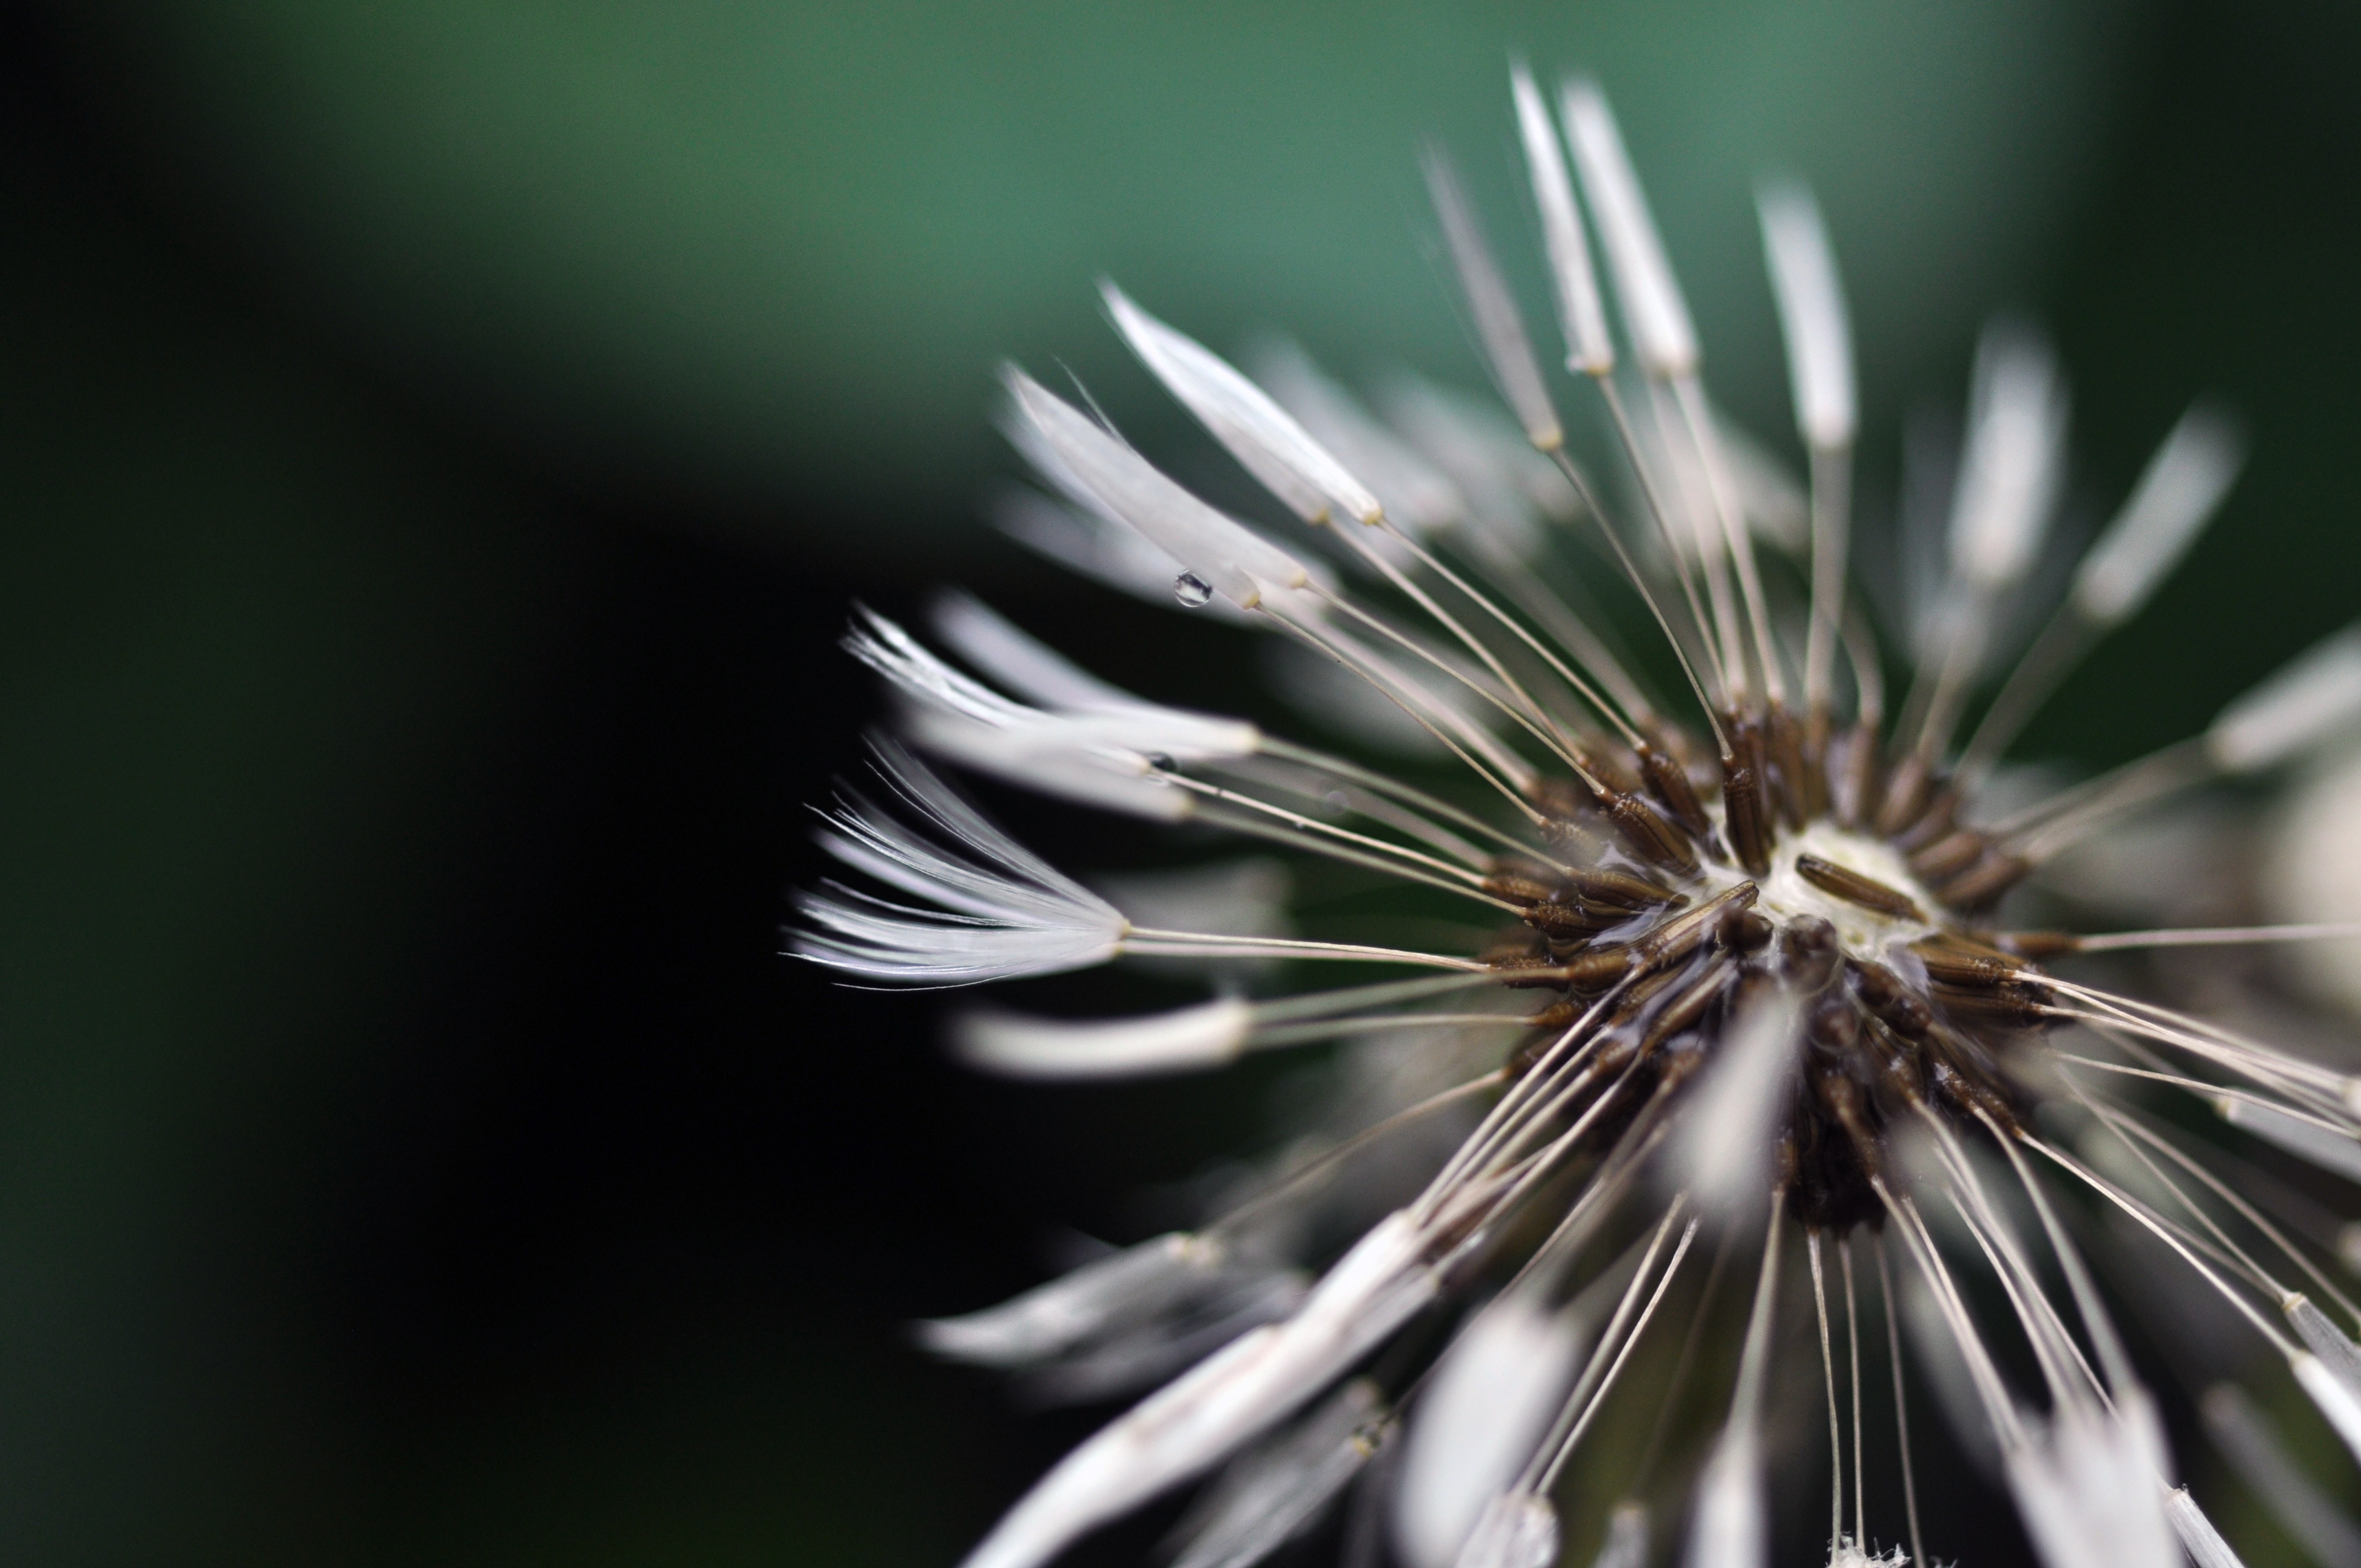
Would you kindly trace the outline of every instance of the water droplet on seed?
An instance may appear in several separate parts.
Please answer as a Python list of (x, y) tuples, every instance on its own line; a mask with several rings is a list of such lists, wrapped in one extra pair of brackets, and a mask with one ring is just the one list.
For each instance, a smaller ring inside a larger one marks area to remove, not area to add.
[(1210, 601), (1213, 591), (1210, 584), (1193, 573), (1185, 571), (1174, 579), (1173, 589), (1175, 597), (1183, 607), (1191, 609), (1202, 607)]

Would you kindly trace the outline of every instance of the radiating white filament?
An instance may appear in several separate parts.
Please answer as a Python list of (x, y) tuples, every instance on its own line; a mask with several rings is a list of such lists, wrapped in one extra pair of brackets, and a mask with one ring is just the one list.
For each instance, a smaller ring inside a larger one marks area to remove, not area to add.
[(955, 1022), (951, 1036), (954, 1051), (972, 1065), (1009, 1076), (1045, 1079), (1114, 1078), (1215, 1068), (1235, 1059), (1245, 1048), (1255, 1019), (1249, 1003), (1227, 998), (1176, 1011), (1122, 1019), (1070, 1021), (989, 1011), (968, 1014)]
[(1397, 1539), (1411, 1568), (1452, 1568), (1490, 1501), (1507, 1489), (1546, 1429), (1572, 1378), (1582, 1343), (1574, 1321), (1565, 1314), (1545, 1312), (1520, 1296), (1499, 1300), (1477, 1318), (1446, 1353), (1411, 1420), (1396, 1500)]
[(1101, 290), (1117, 328), (1152, 372), (1256, 477), (1306, 521), (1318, 521), (1335, 511), (1351, 520), (1372, 524), (1383, 515), (1378, 499), (1263, 389), (1202, 345), (1142, 310), (1110, 280)]
[(1261, 601), (1263, 584), (1290, 589), (1304, 587), (1312, 579), (1301, 563), (1237, 522), (1223, 515), (1161, 474), (1118, 438), (1011, 366), (1003, 374), (1015, 408), (1010, 433), (1053, 481), (1131, 527), (1242, 609), (1253, 609)]
[(1547, 1497), (1514, 1490), (1491, 1498), (1451, 1568), (1554, 1568), (1562, 1540), (1556, 1510)]
[(1697, 341), (1686, 308), (1608, 103), (1596, 82), (1578, 79), (1565, 83), (1560, 106), (1585, 192), (1608, 253), (1623, 316), (1642, 367), (1652, 376), (1668, 378), (1693, 372), (1698, 362)]
[(899, 891), (928, 900), (935, 908), (915, 908), (862, 895), (806, 894), (799, 905), (815, 928), (795, 934), (794, 951), (813, 962), (868, 978), (910, 985), (947, 985), (1057, 972), (1102, 963), (1115, 954), (1127, 924), (1119, 911), (1009, 839), (898, 746), (881, 742), (876, 748), (879, 773), (901, 800), (924, 820), (928, 832), (918, 832), (859, 801), (828, 814), (820, 841), (836, 858)]
[(919, 1343), (939, 1354), (983, 1365), (1015, 1366), (1053, 1356), (1170, 1300), (1188, 1299), (1202, 1281), (1220, 1276), (1227, 1258), (1218, 1241), (1176, 1231), (1109, 1254), (993, 1308), (958, 1317), (928, 1321), (917, 1325)]
[(1249, 359), (1258, 379), (1303, 428), (1370, 485), (1389, 521), (1412, 534), (1427, 533), (1465, 521), (1468, 508), (1455, 484), (1400, 435), (1382, 425), (1351, 392), (1326, 375), (1297, 344), (1282, 339), (1266, 344)]
[(1766, 185), (1757, 193), (1758, 212), (1787, 355), (1794, 406), (1800, 433), (1809, 445), (1827, 452), (1851, 445), (1857, 426), (1854, 362), (1849, 318), (1834, 257), (1817, 205), (1807, 187), (1795, 181)]
[(1962, 580), (1990, 594), (2015, 585), (2030, 568), (2051, 516), (2062, 478), (2067, 411), (2066, 393), (2048, 346), (2022, 328), (2004, 322), (1986, 331), (1977, 356), (1970, 430), (1952, 505), (1949, 543), (1952, 570)]
[(1428, 147), (1422, 160), (1430, 194), (1460, 289), (1488, 368), (1534, 448), (1552, 453), (1563, 444), (1564, 432), (1547, 391), (1520, 313), (1490, 252), (1449, 160), (1438, 147)]
[(2295, 1115), (2247, 1097), (2224, 1097), (2217, 1099), (2214, 1106), (2224, 1121), (2330, 1173), (2361, 1184), (2361, 1142), (2313, 1118)]
[(1424, 1240), (1407, 1214), (1397, 1213), (1372, 1229), (1323, 1277), (1300, 1310), (1285, 1322), (1252, 1331), (1172, 1382), (1073, 1450), (1036, 1484), (963, 1561), (962, 1568), (1038, 1568), (1083, 1533), (1207, 1468), (1300, 1407), (1433, 1298), (1438, 1282), (1422, 1260)]
[(2235, 481), (2245, 458), (2245, 436), (2235, 422), (2219, 409), (2201, 401), (2185, 412), (2148, 463), (2130, 498), (2082, 560), (2071, 589), (2075, 609), (2095, 627), (2112, 627), (2134, 616), (2190, 548)]
[(2244, 1564), (2184, 1488), (2173, 1489), (2167, 1500), (2167, 1515), (2195, 1568), (2244, 1568)]
[(2353, 726), (2361, 717), (2361, 627), (2352, 627), (2325, 639), (2225, 708), (2208, 729), (2203, 741), (2210, 759), (2224, 771), (2244, 774), (2267, 770)]
[(1613, 369), (1615, 356), (1572, 181), (1560, 148), (1558, 130), (1528, 69), (1521, 60), (1512, 66), (1511, 83), (1516, 116), (1546, 250), (1565, 345), (1567, 368), (1585, 374), (1604, 375)]
[(1383, 1420), (1382, 1396), (1374, 1382), (1356, 1377), (1285, 1433), (1235, 1461), (1184, 1524), (1188, 1541), (1170, 1568), (1250, 1568), (1312, 1525), (1387, 1442), (1391, 1424)]

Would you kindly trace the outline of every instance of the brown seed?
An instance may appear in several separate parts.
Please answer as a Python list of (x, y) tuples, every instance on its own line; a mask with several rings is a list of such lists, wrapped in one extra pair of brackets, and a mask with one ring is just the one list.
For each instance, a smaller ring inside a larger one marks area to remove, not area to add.
[(1550, 957), (1526, 953), (1512, 953), (1485, 959), (1487, 966), (1503, 984), (1518, 989), (1559, 987), (1568, 983), (1565, 969)]
[(1895, 846), (1907, 853), (1925, 848), (1949, 834), (1953, 826), (1960, 802), (1958, 792), (1948, 784), (1938, 782), (1930, 787), (1925, 806), (1916, 818), (1892, 836)]
[(1543, 901), (1530, 905), (1521, 912), (1525, 922), (1557, 944), (1585, 942), (1604, 931), (1632, 917), (1627, 911), (1603, 912), (1569, 902)]
[(1833, 924), (1820, 916), (1807, 915), (1792, 918), (1780, 928), (1780, 946), (1787, 980), (1792, 986), (1806, 992), (1816, 992), (1826, 986), (1834, 972), (1839, 954), (1839, 938)]
[(2026, 960), (1947, 932), (1912, 945), (1910, 951), (1924, 964), (1931, 980), (1949, 985), (1970, 987), (1993, 987), (2022, 981), (2031, 972)]
[(2048, 989), (2031, 983), (1992, 986), (1962, 986), (1938, 982), (1929, 987), (1932, 999), (1951, 1017), (2025, 1030), (2048, 1028), (2051, 1021), (2048, 1011), (2051, 1001)]
[(1742, 748), (1738, 755), (1723, 760), (1723, 791), (1725, 827), (1732, 852), (1749, 872), (1758, 877), (1769, 872), (1768, 831), (1764, 817), (1761, 774), (1744, 758)]
[(1883, 883), (1816, 856), (1800, 855), (1795, 863), (1797, 873), (1818, 889), (1864, 908), (1899, 919), (1924, 920), (1924, 914), (1908, 895)]
[(2077, 951), (2081, 944), (2081, 938), (2074, 934), (2054, 931), (2004, 932), (1992, 937), (1993, 944), (2002, 950), (2030, 959), (2037, 959)]
[(1483, 879), (1481, 890), (1495, 897), (1518, 905), (1537, 905), (1554, 900), (1564, 891), (1563, 887), (1513, 872), (1496, 872)]
[(1740, 908), (1724, 916), (1719, 938), (1724, 945), (1740, 953), (1758, 952), (1768, 947), (1775, 932), (1773, 923), (1758, 912), (1748, 908)]
[(1903, 1037), (1914, 1040), (1925, 1036), (1932, 1024), (1931, 1012), (1925, 1001), (1909, 990), (1892, 970), (1872, 961), (1848, 959), (1848, 969), (1852, 977), (1854, 992), (1875, 1017)]
[(1795, 718), (1782, 707), (1773, 707), (1767, 720), (1767, 750), (1774, 785), (1773, 792), (1780, 816), (1791, 830), (1799, 831), (1814, 812), (1808, 799), (1803, 731)]
[(1925, 758), (1914, 751), (1900, 759), (1888, 776), (1883, 796), (1876, 810), (1875, 828), (1880, 835), (1890, 839), (1917, 820), (1923, 812), (1931, 781), (1930, 769)]
[(1598, 802), (1626, 844), (1643, 859), (1665, 867), (1693, 873), (1701, 863), (1695, 844), (1684, 830), (1642, 796), (1631, 794), (1609, 794)]
[(2032, 864), (2019, 856), (1991, 850), (1972, 868), (1938, 888), (1936, 895), (1946, 905), (1960, 910), (1976, 910), (1995, 901), (2032, 870)]
[(1686, 956), (1709, 937), (1716, 934), (1730, 907), (1750, 908), (1760, 894), (1755, 883), (1741, 883), (1703, 905), (1666, 922), (1634, 944), (1632, 949), (1649, 966), (1668, 964)]
[(1608, 870), (1577, 870), (1569, 872), (1565, 878), (1573, 896), (1585, 902), (1616, 905), (1638, 911), (1663, 906), (1683, 906), (1688, 902), (1686, 895), (1642, 878)]
[(1861, 1015), (1851, 1001), (1839, 995), (1828, 995), (1815, 1003), (1806, 1018), (1806, 1034), (1815, 1043), (1834, 1051), (1850, 1052), (1858, 1045), (1861, 1034)]
[(1650, 791), (1674, 818), (1696, 837), (1703, 838), (1711, 832), (1711, 823), (1685, 770), (1675, 758), (1644, 741), (1638, 751), (1639, 761)]
[(1870, 818), (1879, 784), (1880, 740), (1873, 727), (1856, 723), (1839, 741), (1831, 744), (1825, 762), (1831, 806), (1840, 827), (1859, 828)]
[(1828, 778), (1830, 730), (1828, 716), (1824, 707), (1810, 713), (1802, 723), (1801, 757), (1805, 815), (1806, 821), (1830, 811), (1831, 805)]
[(1983, 835), (1972, 829), (1958, 828), (1909, 855), (1908, 863), (1914, 873), (1929, 883), (1939, 883), (1967, 870), (1982, 857), (1987, 842)]

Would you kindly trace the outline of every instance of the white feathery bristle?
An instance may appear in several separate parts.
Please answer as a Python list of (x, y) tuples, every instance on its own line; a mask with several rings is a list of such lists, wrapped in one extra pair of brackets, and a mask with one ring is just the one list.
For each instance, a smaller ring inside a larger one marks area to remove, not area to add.
[(2322, 641), (2225, 707), (2206, 732), (2205, 744), (2217, 766), (2233, 773), (2253, 773), (2270, 768), (2352, 727), (2361, 717), (2361, 627), (2351, 627)]
[(1757, 1003), (1731, 1025), (1692, 1094), (1693, 1103), (1677, 1124), (1668, 1158), (1676, 1180), (1706, 1212), (1729, 1216), (1753, 1211), (1770, 1187), (1773, 1130), (1783, 1081), (1794, 1067), (1799, 1036), (1796, 1010), (1782, 992)]
[(2171, 1490), (2166, 1503), (2168, 1518), (2195, 1568), (2244, 1568), (2243, 1563), (2191, 1497), (2185, 1487)]
[(1306, 521), (1321, 521), (1334, 511), (1364, 523), (1377, 522), (1383, 515), (1378, 499), (1265, 391), (1218, 355), (1141, 309), (1112, 281), (1102, 281), (1102, 294), (1119, 331), (1151, 371), (1256, 477)]
[(1053, 709), (1072, 710), (1114, 709), (1147, 706), (1142, 699), (1095, 676), (1029, 635), (971, 594), (953, 589), (938, 596), (931, 607), (929, 619), (937, 635), (958, 654), (1004, 685), (1029, 700)]
[(1751, 1427), (1733, 1426), (1724, 1433), (1697, 1484), (1693, 1518), (1685, 1561), (1687, 1568), (1764, 1568), (1768, 1562), (1768, 1526), (1763, 1492), (1759, 1445)]
[(1054, 710), (1063, 733), (1186, 760), (1242, 757), (1257, 753), (1263, 740), (1259, 730), (1247, 720), (1175, 708), (1154, 703), (1102, 681), (1033, 638), (971, 596), (955, 592), (938, 598), (932, 617), (939, 634), (966, 659), (1008, 686)]
[(1492, 257), (1451, 164), (1439, 148), (1429, 146), (1422, 156), (1422, 165), (1430, 194), (1480, 347), (1499, 391), (1509, 403), (1531, 444), (1543, 452), (1562, 447), (1565, 434), (1514, 300)]
[(1173, 1559), (1170, 1568), (1250, 1568), (1311, 1526), (1383, 1445), (1389, 1433), (1379, 1388), (1367, 1378), (1355, 1378), (1285, 1433), (1235, 1461), (1183, 1524), (1186, 1543)]
[(1023, 1369), (1017, 1392), (1022, 1401), (1043, 1407), (1100, 1402), (1159, 1385), (1253, 1329), (1285, 1319), (1300, 1307), (1312, 1281), (1301, 1269), (1241, 1265), (1211, 1279), (1204, 1289), (1178, 1299), (1051, 1362)]
[(2352, 1387), (2309, 1351), (2299, 1351), (2290, 1355), (2290, 1368), (2301, 1387), (2355, 1456), (2361, 1459), (2361, 1398), (2357, 1398)]
[(1287, 339), (1270, 339), (1259, 345), (1251, 359), (1258, 379), (1302, 426), (1358, 474), (1365, 476), (1383, 506), (1386, 517), (1410, 533), (1422, 534), (1455, 524), (1465, 517), (1467, 505), (1451, 480), (1400, 436), (1378, 422), (1351, 392), (1323, 372), (1301, 346)]
[[(1248, 624), (1252, 618), (1226, 598), (1215, 594), (1202, 604), (1189, 604), (1177, 598), (1176, 584), (1188, 568), (1126, 523), (1110, 517), (1095, 506), (1056, 500), (1027, 487), (1011, 487), (991, 501), (987, 513), (994, 526), (1019, 543), (1079, 576), (1146, 602), (1220, 619), (1230, 624)], [(1285, 597), (1284, 590), (1266, 589), (1266, 598)]]
[(1015, 435), (1028, 455), (1048, 456), (1044, 476), (1138, 532), (1242, 609), (1260, 603), (1262, 584), (1285, 588), (1301, 588), (1312, 580), (1303, 565), (1279, 548), (1206, 504), (1159, 471), (1115, 435), (1011, 366), (1003, 375), (1014, 403)]
[(1553, 1418), (1576, 1369), (1582, 1336), (1568, 1314), (1546, 1312), (1521, 1295), (1510, 1295), (1479, 1313), (1445, 1352), (1409, 1422), (1394, 1508), (1396, 1541), (1411, 1568), (1453, 1568), (1490, 1500), (1508, 1489)]
[[(917, 986), (952, 985), (1058, 972), (1103, 963), (1115, 956), (1128, 925), (1119, 911), (1009, 839), (915, 758), (888, 741), (875, 745), (878, 770), (902, 803), (924, 819), (928, 833), (917, 832), (858, 798), (825, 815), (830, 829), (818, 839), (835, 858), (895, 889), (929, 901), (936, 909), (914, 908), (858, 894), (803, 895), (798, 907), (811, 925), (792, 934), (793, 951), (813, 962), (866, 978)], [(949, 850), (932, 839), (946, 839), (958, 847)]]
[(1018, 728), (996, 727), (940, 710), (919, 707), (905, 716), (902, 729), (912, 742), (930, 753), (1014, 785), (1060, 799), (1154, 821), (1171, 823), (1189, 819), (1195, 812), (1196, 796), (1164, 782), (1146, 753), (1125, 747), (1083, 742), (1082, 737), (1062, 734), (1063, 722), (1055, 718)]
[(1243, 1052), (1254, 1023), (1253, 1008), (1241, 999), (1224, 998), (1202, 1004), (1130, 1018), (1082, 1021), (1053, 1019), (994, 1011), (971, 1012), (953, 1020), (951, 1037), (956, 1055), (972, 1066), (1010, 1077), (1060, 1080), (1122, 1078), (1212, 1069), (1235, 1060)]
[(965, 1560), (961, 1568), (1038, 1568), (1081, 1535), (1209, 1467), (1284, 1419), (1433, 1298), (1438, 1281), (1421, 1258), (1425, 1240), (1407, 1213), (1396, 1212), (1375, 1227), (1327, 1273), (1293, 1318), (1250, 1332), (1140, 1403), (1070, 1453), (1018, 1501)]
[(2300, 1292), (2290, 1296), (2282, 1304), (2283, 1311), (2309, 1350), (2345, 1384), (2356, 1399), (2361, 1399), (2361, 1347), (2344, 1333), (2317, 1305)]
[(2027, 1532), (2048, 1568), (2180, 1568), (2174, 1536), (2165, 1516), (2163, 1477), (2169, 1470), (2169, 1457), (2147, 1396), (2136, 1387), (2118, 1390), (2113, 1416), (2088, 1401), (2063, 1405), (2049, 1420), (2026, 1420), (2026, 1439), (2006, 1454), (2006, 1474)]
[(1953, 498), (1949, 539), (1951, 569), (1961, 580), (1990, 593), (2019, 582), (2031, 567), (2054, 511), (2063, 476), (2068, 403), (2058, 367), (2048, 344), (2020, 325), (2003, 321), (1986, 329), (1978, 348), (1969, 430)]
[(1595, 82), (1578, 79), (1566, 82), (1561, 95), (1562, 115), (1591, 212), (1608, 253), (1625, 323), (1642, 367), (1652, 375), (1669, 378), (1693, 372), (1698, 362), (1697, 340), (1686, 308), (1607, 100)]
[(1647, 1568), (1651, 1541), (1650, 1519), (1646, 1508), (1634, 1500), (1618, 1504), (1610, 1515), (1607, 1533), (1591, 1568)]
[(2215, 1101), (2215, 1108), (2226, 1122), (2329, 1173), (2361, 1184), (2361, 1142), (2345, 1132), (2256, 1101), (2224, 1096)]
[(1046, 717), (1038, 710), (1015, 702), (944, 663), (908, 634), (899, 624), (864, 606), (856, 606), (857, 620), (840, 645), (857, 660), (886, 677), (905, 698), (945, 710), (979, 723), (998, 726)]
[[(2223, 868), (2205, 879), (2219, 889), (2216, 907), (2172, 912), (2167, 919), (2140, 918), (2138, 924), (2201, 926), (2233, 923), (2249, 916), (2242, 905), (2232, 903), (2255, 888), (2263, 894), (2267, 918), (2275, 923), (2311, 925), (2361, 923), (2361, 752), (2347, 747), (2309, 769), (2274, 809), (2262, 867), (2248, 864), (2249, 847), (2226, 832), (2213, 842)], [(2361, 1015), (2361, 938), (2292, 944), (2279, 958), (2312, 995), (2352, 1018)], [(2348, 1103), (2348, 1113), (2361, 1119), (2361, 1105)], [(2185, 871), (2174, 882), (2189, 880)]]
[(2224, 411), (2201, 401), (2184, 413), (2148, 463), (2128, 500), (2085, 555), (2074, 579), (2070, 597), (2077, 610), (2092, 626), (2113, 627), (2134, 616), (2185, 554), (2238, 477), (2246, 454), (2246, 439), (2237, 422)]
[[(866, 609), (844, 644), (858, 659), (889, 678), (909, 705), (903, 728), (923, 748), (1011, 783), (1076, 801), (1163, 821), (1177, 821), (1192, 814), (1193, 798), (1163, 784), (1151, 757), (1161, 755), (1185, 760), (1237, 759), (1259, 749), (1260, 734), (1249, 724), (1157, 707), (1136, 698), (1079, 713), (1049, 713), (1012, 701), (947, 664), (889, 619)], [(971, 630), (991, 613), (971, 601)], [(1005, 639), (1023, 636), (1000, 621)], [(1057, 657), (1035, 644), (1032, 651), (1049, 661)]]
[[(2361, 1568), (2361, 1528), (2313, 1482), (2291, 1453), (2268, 1418), (2237, 1385), (2222, 1382), (2206, 1391), (2200, 1404), (2209, 1438), (2249, 1489), (2266, 1503), (2277, 1521), (2323, 1568)], [(2211, 1524), (2189, 1504), (2195, 1519), (2185, 1523), (2177, 1499), (2173, 1518), (2193, 1559), (2207, 1563), (2191, 1539), (2191, 1523)]]
[(1800, 433), (1808, 444), (1825, 451), (1850, 446), (1857, 429), (1855, 371), (1850, 322), (1839, 277), (1821, 214), (1809, 188), (1799, 182), (1784, 181), (1766, 185), (1758, 192), (1757, 203), (1765, 252), (1786, 349), (1794, 406)]
[(953, 1318), (927, 1321), (916, 1326), (920, 1343), (937, 1354), (982, 1365), (1014, 1367), (1053, 1357), (1175, 1300), (1194, 1296), (1207, 1280), (1220, 1277), (1227, 1258), (1217, 1241), (1177, 1231), (1110, 1253), (994, 1307)]
[(1830, 1552), (1828, 1568), (1905, 1568), (1910, 1560), (1898, 1544), (1885, 1553), (1873, 1553), (1847, 1535)]
[(1561, 148), (1558, 130), (1527, 67), (1520, 60), (1511, 66), (1511, 84), (1516, 115), (1550, 268), (1570, 370), (1601, 376), (1612, 370), (1616, 357), (1573, 185)]
[(1561, 1533), (1557, 1512), (1549, 1498), (1523, 1491), (1510, 1491), (1490, 1498), (1451, 1568), (1553, 1568), (1560, 1553)]

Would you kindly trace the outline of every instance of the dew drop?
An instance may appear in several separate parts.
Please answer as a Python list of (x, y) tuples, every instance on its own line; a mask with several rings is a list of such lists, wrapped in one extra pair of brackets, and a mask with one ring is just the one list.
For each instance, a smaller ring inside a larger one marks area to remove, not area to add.
[(1202, 607), (1210, 601), (1213, 591), (1210, 584), (1193, 573), (1185, 571), (1174, 579), (1173, 587), (1175, 598), (1183, 607), (1191, 609)]

